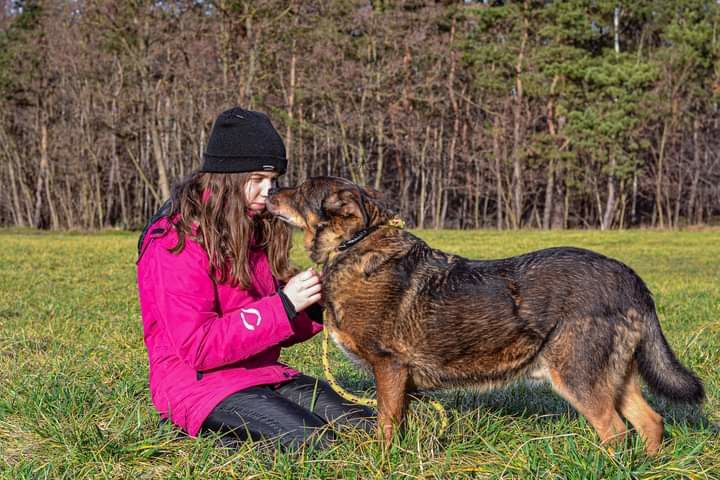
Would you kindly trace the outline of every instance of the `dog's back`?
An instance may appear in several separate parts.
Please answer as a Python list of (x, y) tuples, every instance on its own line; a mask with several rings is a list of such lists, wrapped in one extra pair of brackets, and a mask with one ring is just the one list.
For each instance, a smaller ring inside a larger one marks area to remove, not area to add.
[[(507, 259), (475, 261), (443, 253), (409, 234), (403, 240), (411, 243), (405, 254), (384, 265), (389, 275), (379, 272), (374, 278), (382, 278), (403, 290), (400, 298), (395, 299), (396, 311), (386, 315), (386, 329), (374, 329), (373, 336), (387, 349), (406, 352), (408, 363), (415, 365), (418, 385), (429, 389), (445, 385), (496, 385), (526, 374), (532, 375), (542, 362), (541, 352), (555, 341), (568, 340), (556, 336), (559, 328), (567, 335), (583, 337), (590, 318), (598, 336), (614, 336), (617, 329), (643, 330), (620, 313), (632, 310), (644, 314), (652, 311), (652, 300), (642, 281), (625, 265), (590, 251), (572, 248), (554, 248)], [(584, 352), (593, 357), (593, 344), (584, 347)]]

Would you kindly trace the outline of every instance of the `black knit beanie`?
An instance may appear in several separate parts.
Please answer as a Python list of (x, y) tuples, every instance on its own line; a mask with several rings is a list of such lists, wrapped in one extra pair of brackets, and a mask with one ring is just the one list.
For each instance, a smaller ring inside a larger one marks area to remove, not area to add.
[(282, 139), (272, 125), (268, 117), (264, 113), (246, 110), (236, 107), (220, 114), (214, 123), (203, 158), (202, 172), (234, 173), (256, 171), (275, 171), (281, 174), (285, 173), (287, 165), (286, 152)]

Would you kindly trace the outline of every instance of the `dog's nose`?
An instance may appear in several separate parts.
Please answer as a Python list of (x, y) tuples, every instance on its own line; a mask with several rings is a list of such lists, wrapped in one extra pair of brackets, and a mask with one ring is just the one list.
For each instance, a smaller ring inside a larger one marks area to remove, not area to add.
[(268, 191), (268, 196), (271, 196), (277, 194), (279, 190), (277, 187), (271, 187)]

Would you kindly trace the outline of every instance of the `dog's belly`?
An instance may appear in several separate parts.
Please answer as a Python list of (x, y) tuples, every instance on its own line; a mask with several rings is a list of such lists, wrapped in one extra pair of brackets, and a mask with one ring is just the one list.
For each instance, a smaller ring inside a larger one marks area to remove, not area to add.
[(549, 379), (549, 371), (544, 362), (540, 359), (519, 368), (493, 371), (474, 371), (469, 369), (460, 371), (450, 371), (446, 369), (430, 369), (426, 366), (418, 365), (411, 366), (411, 376), (417, 388), (425, 390), (435, 390), (449, 388), (471, 388), (477, 391), (486, 391), (501, 388), (517, 381), (526, 381), (530, 383), (546, 383)]
[(539, 354), (543, 344), (542, 339), (537, 335), (515, 335), (501, 342), (497, 336), (493, 341), (474, 341), (470, 335), (462, 339), (457, 336), (453, 343), (442, 342), (438, 340), (438, 334), (434, 337), (428, 336), (422, 342), (403, 345), (396, 344), (398, 348), (393, 348), (402, 362), (410, 367), (416, 386), (425, 389), (437, 389), (447, 387), (456, 387), (495, 388), (525, 377), (540, 380), (545, 379), (547, 375), (543, 367)]
[[(535, 350), (529, 345), (515, 346), (525, 354), (510, 357), (501, 355), (496, 358), (483, 358), (478, 361), (471, 356), (452, 362), (446, 362), (433, 355), (424, 355), (419, 352), (410, 350), (396, 343), (392, 347), (386, 344), (399, 360), (408, 366), (410, 375), (416, 388), (423, 390), (435, 390), (460, 387), (471, 388), (477, 391), (486, 391), (503, 387), (513, 382), (526, 380), (536, 384), (549, 380), (549, 372), (542, 358), (534, 355)], [(372, 365), (363, 358), (352, 336), (346, 332), (326, 325), (333, 341), (336, 345), (355, 366), (372, 374)]]

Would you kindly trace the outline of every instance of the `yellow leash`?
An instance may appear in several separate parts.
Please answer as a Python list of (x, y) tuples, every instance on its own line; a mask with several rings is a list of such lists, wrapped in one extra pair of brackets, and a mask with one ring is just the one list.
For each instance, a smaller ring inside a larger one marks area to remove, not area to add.
[[(323, 356), (322, 360), (324, 372), (327, 381), (336, 393), (346, 400), (361, 405), (377, 408), (377, 400), (370, 398), (362, 397), (355, 395), (348, 391), (339, 384), (332, 373), (329, 360), (329, 334), (328, 329), (326, 326), (323, 330)], [(430, 405), (439, 413), (441, 420), (441, 430), (439, 435), (444, 434), (448, 427), (449, 423), (448, 416), (443, 406), (438, 401), (430, 399)]]

